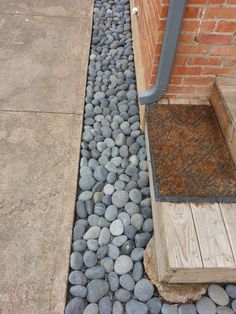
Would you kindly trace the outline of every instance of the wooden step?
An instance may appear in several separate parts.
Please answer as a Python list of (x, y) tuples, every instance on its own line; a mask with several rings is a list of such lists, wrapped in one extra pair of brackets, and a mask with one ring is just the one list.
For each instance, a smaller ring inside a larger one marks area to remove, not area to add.
[(231, 152), (231, 154), (235, 164), (236, 164), (236, 77), (231, 78), (221, 77), (217, 77), (216, 81), (213, 88), (210, 99), (211, 104), (213, 107), (215, 112), (222, 131), (225, 137), (227, 143)]
[(160, 282), (168, 283), (231, 282), (236, 282), (236, 203), (193, 203), (189, 202), (181, 203), (157, 201), (154, 187), (156, 183), (153, 178), (153, 173), (147, 128), (146, 126), (145, 131), (151, 195), (154, 226), (154, 231), (157, 262), (157, 271)]

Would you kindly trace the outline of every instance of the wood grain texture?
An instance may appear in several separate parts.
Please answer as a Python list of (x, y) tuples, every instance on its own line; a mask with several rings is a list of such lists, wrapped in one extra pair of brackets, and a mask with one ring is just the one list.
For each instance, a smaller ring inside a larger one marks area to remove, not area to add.
[(168, 283), (201, 283), (221, 283), (219, 282), (226, 283), (235, 283), (236, 281), (236, 268), (223, 268), (215, 267), (217, 268), (213, 268), (193, 269), (195, 268), (189, 269), (181, 269), (174, 274), (171, 278)]
[(162, 229), (161, 219), (160, 214), (161, 203), (157, 203), (155, 200), (155, 192), (154, 190), (152, 168), (150, 157), (149, 142), (147, 128), (145, 125), (145, 137), (146, 143), (147, 157), (149, 177), (149, 183), (151, 196), (152, 206), (152, 210), (154, 229), (155, 246), (157, 259), (157, 272), (159, 281), (164, 282), (168, 282), (172, 276), (172, 272), (169, 272), (168, 258), (167, 253), (168, 255), (168, 249), (166, 245), (165, 237), (165, 233)]
[(167, 244), (168, 250), (169, 265), (171, 269), (188, 268), (199, 268), (203, 267), (199, 248), (195, 229), (192, 217), (191, 210), (189, 203), (176, 203), (162, 202), (161, 213), (163, 228), (165, 231), (165, 236)]
[(219, 267), (226, 268), (234, 267), (234, 259), (227, 234), (222, 217), (219, 205), (216, 203), (205, 203), (203, 204), (191, 203), (191, 207), (199, 243), (204, 268), (215, 268)]
[(229, 240), (231, 246), (235, 261), (236, 261), (236, 204), (225, 204), (221, 203), (220, 206), (223, 218), (228, 236)]
[(236, 166), (236, 78), (224, 78), (221, 77), (217, 78), (211, 94), (210, 100), (216, 114), (218, 121), (227, 143), (233, 160)]
[[(132, 15), (131, 13), (131, 24), (132, 30), (133, 48), (134, 53), (135, 69), (136, 75), (137, 89), (138, 93), (142, 91), (146, 90), (146, 87), (144, 75), (144, 67), (143, 67), (141, 51), (140, 40), (138, 26), (138, 22), (137, 15)], [(140, 124), (140, 127), (142, 131), (144, 131), (145, 125), (145, 106), (139, 103)], [(132, 8), (136, 6), (134, 0), (130, 0), (130, 10), (132, 13)]]

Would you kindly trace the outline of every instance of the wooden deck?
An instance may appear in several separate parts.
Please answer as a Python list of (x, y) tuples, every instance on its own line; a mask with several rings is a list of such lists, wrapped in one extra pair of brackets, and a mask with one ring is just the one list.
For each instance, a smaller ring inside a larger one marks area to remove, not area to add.
[(150, 156), (148, 133), (146, 128), (145, 133), (147, 149), (149, 172), (151, 194), (154, 225), (155, 243), (157, 259), (157, 271), (160, 282), (173, 283), (225, 282), (236, 282), (236, 203), (189, 203), (157, 202), (155, 197), (152, 168)]
[(225, 137), (227, 143), (231, 152), (232, 157), (236, 165), (236, 78), (228, 78), (218, 77), (214, 86), (212, 92), (210, 100), (216, 114), (222, 131)]

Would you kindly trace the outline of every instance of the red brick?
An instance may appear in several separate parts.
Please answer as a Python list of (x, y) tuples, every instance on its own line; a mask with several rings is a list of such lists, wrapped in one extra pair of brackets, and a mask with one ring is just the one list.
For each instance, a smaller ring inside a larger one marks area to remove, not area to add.
[(185, 20), (186, 18), (188, 19), (197, 18), (200, 10), (198, 7), (187, 7), (185, 10), (184, 16)]
[(231, 66), (235, 67), (236, 65), (236, 59), (230, 59), (228, 58), (224, 60), (224, 66), (230, 66), (231, 68)]
[(215, 18), (222, 19), (227, 18), (225, 19), (235, 18), (236, 16), (236, 8), (234, 7), (218, 7), (214, 8), (207, 8), (205, 15), (205, 18)]
[(182, 76), (171, 76), (169, 83), (169, 84), (173, 84), (178, 85), (176, 84), (181, 84), (182, 80)]
[(216, 67), (206, 67), (202, 70), (202, 74), (205, 75), (229, 75), (234, 73), (235, 69), (231, 67), (226, 67), (222, 68)]
[(227, 4), (236, 4), (236, 0), (227, 0)]
[(187, 63), (188, 59), (188, 57), (184, 56), (176, 55), (174, 60), (174, 64), (177, 65), (185, 65)]
[(168, 87), (167, 93), (178, 93), (178, 94), (193, 93), (195, 91), (195, 87), (194, 86), (176, 85), (171, 85), (171, 83)]
[(226, 45), (230, 43), (232, 39), (233, 36), (232, 35), (216, 34), (211, 34), (207, 33), (205, 34), (201, 33), (197, 35), (196, 40), (198, 42), (201, 44), (209, 44), (222, 45)]
[(200, 26), (200, 30), (203, 32), (210, 32), (214, 31), (215, 28), (217, 23), (215, 22), (203, 21)]
[(200, 4), (209, 4), (207, 3), (214, 4), (224, 4), (225, 2), (225, 0), (210, 0), (210, 3), (209, 0), (188, 0), (188, 4), (197, 4), (195, 5)]
[(214, 77), (206, 76), (187, 76), (189, 77), (184, 77), (183, 82), (186, 85), (205, 85), (212, 84), (214, 81)]
[(185, 20), (184, 19), (181, 30), (184, 31), (196, 31), (200, 25), (200, 21), (196, 20), (193, 21)]
[(194, 39), (194, 37), (193, 33), (185, 32), (181, 32), (180, 36), (179, 37), (179, 42), (186, 43), (193, 43)]
[(220, 21), (216, 29), (217, 32), (236, 32), (236, 20), (235, 22), (227, 21)]
[(168, 11), (168, 6), (166, 5), (162, 5), (160, 13), (160, 18), (162, 18), (167, 17)]
[(188, 5), (193, 4), (207, 4), (208, 2), (208, 0), (188, 0)]
[(180, 66), (173, 66), (172, 73), (172, 75), (200, 75), (202, 70), (202, 67), (196, 67)]
[(204, 54), (208, 52), (210, 48), (209, 45), (201, 45), (197, 44), (193, 45), (188, 45), (182, 44), (180, 43), (177, 48), (177, 53), (180, 54)]
[(188, 64), (191, 65), (209, 65), (216, 66), (221, 64), (222, 63), (222, 59), (220, 58), (210, 58), (206, 56), (207, 57), (193, 57), (189, 59)]
[(236, 56), (236, 47), (213, 47), (210, 52), (210, 55), (217, 56)]

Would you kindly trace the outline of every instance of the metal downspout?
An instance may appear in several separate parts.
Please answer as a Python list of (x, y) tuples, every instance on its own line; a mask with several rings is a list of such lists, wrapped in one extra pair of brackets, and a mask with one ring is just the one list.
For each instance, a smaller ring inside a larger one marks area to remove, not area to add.
[(175, 56), (179, 36), (186, 4), (186, 0), (170, 0), (170, 3), (168, 12), (166, 28), (163, 41), (160, 60), (158, 73), (157, 74), (156, 81), (153, 87), (147, 91), (139, 92), (139, 98), (141, 104), (150, 104), (159, 100), (165, 93), (168, 87), (169, 80)]

